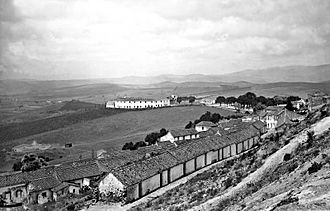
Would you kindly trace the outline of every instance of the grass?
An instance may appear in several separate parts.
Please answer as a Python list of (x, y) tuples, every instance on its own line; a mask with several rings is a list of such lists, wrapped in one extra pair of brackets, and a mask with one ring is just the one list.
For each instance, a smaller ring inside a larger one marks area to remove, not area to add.
[[(224, 116), (232, 115), (232, 112), (217, 108), (212, 108), (204, 106), (186, 106), (184, 107), (172, 107), (149, 110), (137, 111), (128, 111), (105, 116), (92, 120), (88, 120), (90, 113), (84, 113), (74, 116), (67, 117), (66, 121), (77, 121), (79, 118), (79, 123), (67, 125), (50, 131), (45, 131), (40, 133), (17, 139), (13, 139), (10, 141), (3, 141), (0, 148), (8, 151), (15, 145), (30, 143), (34, 140), (41, 144), (58, 144), (62, 146), (66, 143), (73, 143), (72, 154), (83, 150), (88, 151), (102, 149), (109, 151), (121, 150), (123, 144), (130, 141), (135, 142), (143, 140), (147, 134), (154, 131), (158, 131), (162, 128), (170, 129), (171, 128), (183, 128), (188, 122), (198, 118), (207, 111), (219, 113)], [(30, 129), (37, 132), (41, 130), (39, 127), (52, 128), (54, 124), (46, 125), (55, 122), (62, 125), (66, 123), (60, 119), (56, 119), (49, 122), (45, 120), (26, 125), (26, 134), (31, 134)], [(19, 135), (14, 132), (11, 136), (12, 138)], [(10, 130), (19, 129), (15, 127)], [(2, 130), (1, 133), (5, 134)]]
[[(204, 106), (188, 106), (184, 107), (173, 107), (149, 110), (137, 111), (130, 111), (110, 116), (100, 118), (83, 122), (48, 132), (38, 134), (28, 137), (14, 140), (15, 144), (29, 143), (32, 139), (37, 141), (39, 143), (57, 144), (71, 143), (88, 149), (92, 145), (96, 148), (112, 148), (121, 147), (126, 142), (132, 141), (135, 142), (143, 140), (148, 133), (164, 128), (168, 129), (173, 128), (183, 128), (190, 121), (198, 118), (207, 111), (220, 113), (221, 115), (226, 116), (232, 114), (232, 112), (216, 108), (212, 108)], [(81, 116), (77, 116), (77, 118), (82, 118)]]
[(27, 122), (15, 123), (0, 127), (0, 138), (1, 142), (5, 141), (9, 141), (21, 138), (54, 130), (72, 125), (80, 122), (98, 118), (105, 116), (109, 116), (124, 112), (126, 111), (121, 110), (116, 110), (118, 109), (109, 110), (102, 108), (97, 108), (82, 112), (63, 114), (65, 115), (58, 116)]

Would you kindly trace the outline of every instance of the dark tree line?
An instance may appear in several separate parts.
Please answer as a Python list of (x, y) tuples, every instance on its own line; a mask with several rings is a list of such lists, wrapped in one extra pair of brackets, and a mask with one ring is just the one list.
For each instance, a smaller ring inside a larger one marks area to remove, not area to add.
[(217, 97), (215, 102), (221, 104), (232, 104), (237, 103), (243, 106), (255, 108), (256, 110), (260, 110), (267, 106), (273, 106), (281, 104), (286, 104), (292, 101), (300, 100), (301, 98), (297, 96), (282, 97), (276, 96), (275, 96), (271, 98), (269, 97), (267, 98), (263, 96), (255, 96), (257, 95), (251, 92), (247, 92), (247, 93), (238, 97), (237, 98), (232, 96), (230, 97), (219, 96)]
[(51, 160), (47, 157), (45, 159), (45, 157), (40, 155), (38, 156), (35, 154), (27, 154), (29, 155), (24, 155), (22, 159), (21, 160), (14, 163), (12, 168), (13, 168), (14, 171), (34, 171), (41, 168), (43, 166), (47, 166), (48, 164), (47, 162)]
[(140, 147), (144, 147), (146, 146), (155, 144), (158, 140), (161, 137), (167, 134), (168, 131), (164, 128), (163, 128), (158, 132), (153, 132), (149, 134), (146, 136), (144, 141), (136, 142), (135, 144), (132, 142), (125, 143), (123, 147), (122, 146), (122, 150), (135, 150), (139, 148)]
[(179, 104), (183, 101), (189, 101), (187, 102), (191, 103), (195, 102), (196, 98), (197, 97), (191, 96), (182, 96), (177, 98), (177, 101)]
[(242, 117), (241, 115), (230, 115), (225, 117), (217, 113), (212, 113), (208, 111), (202, 115), (201, 116), (200, 118), (195, 120), (194, 122), (190, 121), (185, 127), (187, 129), (194, 128), (196, 124), (197, 124), (203, 121), (209, 121), (213, 123), (217, 123), (221, 120), (226, 119), (236, 119)]

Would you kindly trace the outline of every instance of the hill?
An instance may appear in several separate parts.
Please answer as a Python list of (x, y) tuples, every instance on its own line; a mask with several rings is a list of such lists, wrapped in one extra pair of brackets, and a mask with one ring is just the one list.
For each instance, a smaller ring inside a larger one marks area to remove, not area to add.
[(275, 67), (263, 69), (251, 70), (245, 70), (228, 74), (214, 75), (195, 74), (185, 75), (175, 75), (167, 74), (169, 75), (148, 76), (144, 77), (136, 76), (132, 76), (117, 78), (111, 78), (106, 80), (109, 82), (119, 84), (153, 84), (165, 82), (173, 82), (177, 83), (188, 82), (227, 82), (231, 83), (239, 81), (246, 81), (252, 83), (264, 83), (287, 82), (321, 82), (330, 80), (330, 64), (324, 64), (326, 65), (310, 66), (293, 66)]
[(103, 83), (102, 81), (92, 80), (58, 80), (48, 81), (26, 80), (0, 80), (0, 91), (2, 95), (8, 95), (39, 96), (39, 98), (47, 98), (63, 97), (67, 98), (79, 96), (90, 95), (94, 95), (108, 93), (109, 91), (116, 92), (125, 90), (125, 88), (119, 85), (108, 83)]
[(264, 83), (287, 82), (321, 82), (330, 80), (330, 64), (315, 66), (298, 66), (276, 67), (258, 70), (248, 70), (227, 74), (222, 76), (222, 81), (227, 82), (233, 82), (243, 80), (253, 83)]
[[(158, 131), (162, 128), (183, 128), (188, 122), (198, 118), (207, 111), (220, 113), (223, 117), (234, 113), (216, 108), (212, 108), (204, 106), (187, 106), (183, 107), (172, 107), (149, 110), (133, 111), (129, 111), (123, 112), (123, 110), (110, 110), (102, 112), (98, 112), (93, 110), (82, 113), (75, 113), (55, 118), (45, 119), (38, 121), (15, 124), (9, 127), (4, 127), (1, 131), (2, 142), (1, 149), (11, 147), (19, 144), (28, 143), (34, 140), (41, 144), (49, 143), (63, 145), (67, 142), (72, 143), (80, 147), (89, 150), (91, 146), (100, 149), (105, 147), (110, 149), (121, 148), (124, 143), (130, 141), (134, 142), (143, 140), (148, 133)], [(4, 141), (6, 136), (10, 136), (10, 141)], [(21, 127), (27, 128), (22, 131)], [(99, 118), (95, 119), (96, 115)]]

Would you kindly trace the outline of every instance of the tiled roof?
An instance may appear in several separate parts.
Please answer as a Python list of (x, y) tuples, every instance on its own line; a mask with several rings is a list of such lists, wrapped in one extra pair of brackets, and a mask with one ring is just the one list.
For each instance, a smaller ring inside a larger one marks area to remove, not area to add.
[(58, 166), (56, 169), (57, 174), (58, 178), (62, 181), (67, 181), (79, 179), (89, 177), (98, 176), (102, 174), (105, 170), (96, 160), (92, 162), (85, 165), (79, 165), (81, 164), (76, 165), (72, 164), (73, 165), (62, 166)]
[(304, 116), (288, 110), (286, 109), (282, 111), (279, 115), (279, 116), (276, 127), (279, 127), (285, 124), (289, 124), (293, 123), (294, 120), (300, 120), (304, 118)]
[(1, 175), (0, 178), (0, 187), (5, 187), (22, 184), (25, 184), (35, 179), (47, 177), (55, 175), (54, 174), (54, 168), (52, 167), (45, 167), (47, 168), (42, 168), (35, 171), (27, 172), (13, 172)]
[(181, 145), (180, 144), (177, 148), (173, 148), (169, 153), (171, 154), (181, 163), (189, 160), (207, 152), (213, 149), (217, 149), (224, 145), (224, 143), (228, 141), (229, 140), (225, 137), (226, 136), (222, 137), (218, 136), (220, 137), (206, 137), (197, 139), (185, 144)]
[(180, 137), (189, 135), (193, 135), (198, 134), (198, 131), (193, 128), (189, 129), (173, 129), (169, 131), (172, 135), (174, 137)]
[(31, 188), (30, 190), (31, 192), (44, 190), (51, 189), (55, 187), (60, 185), (61, 183), (56, 177), (52, 176), (48, 177), (46, 177), (34, 180), (30, 182)]
[(139, 161), (129, 165), (119, 167), (119, 168), (114, 169), (110, 172), (125, 185), (129, 186), (135, 184), (152, 176), (164, 170), (176, 165), (178, 162), (175, 158), (168, 153), (163, 153), (163, 154), (149, 158), (149, 159)]
[(12, 174), (4, 175), (0, 176), (0, 187), (4, 187), (11, 186), (15, 185), (24, 184), (27, 182), (27, 179), (25, 174), (21, 172), (16, 172)]
[(73, 183), (63, 182), (61, 183), (57, 186), (51, 189), (52, 191), (56, 192), (65, 188), (69, 186), (74, 186), (79, 187), (79, 184)]
[(265, 123), (259, 120), (256, 121), (251, 124), (254, 126), (259, 130), (265, 127)]
[(196, 126), (202, 126), (209, 127), (213, 127), (218, 126), (212, 122), (208, 121), (203, 121), (199, 122)]
[(168, 100), (166, 99), (160, 99), (144, 98), (128, 97), (123, 97), (115, 99), (117, 101), (159, 101)]
[(52, 191), (56, 192), (65, 188), (68, 187), (68, 183), (66, 182), (62, 182), (62, 183), (55, 187), (51, 189)]

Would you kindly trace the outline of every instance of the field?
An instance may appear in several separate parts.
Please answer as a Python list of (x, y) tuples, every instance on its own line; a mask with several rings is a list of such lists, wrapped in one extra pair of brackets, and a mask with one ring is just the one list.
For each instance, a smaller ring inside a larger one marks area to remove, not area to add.
[[(7, 162), (12, 163), (14, 159), (18, 159), (18, 155), (11, 156), (10, 152), (12, 147), (22, 144), (30, 144), (34, 141), (40, 144), (49, 144), (62, 146), (66, 143), (73, 143), (73, 147), (66, 151), (71, 154), (82, 153), (89, 153), (92, 149), (96, 150), (103, 149), (107, 151), (120, 150), (125, 142), (134, 141), (132, 142), (142, 141), (147, 134), (151, 132), (158, 131), (162, 128), (170, 129), (171, 128), (183, 128), (188, 122), (198, 118), (207, 111), (220, 113), (220, 114), (225, 116), (233, 113), (217, 108), (212, 108), (204, 106), (186, 106), (184, 107), (173, 107), (149, 110), (137, 111), (130, 111), (116, 114), (91, 120), (85, 121), (62, 128), (9, 141), (3, 141), (1, 145), (1, 153), (7, 153)], [(63, 149), (58, 150), (63, 151)]]

